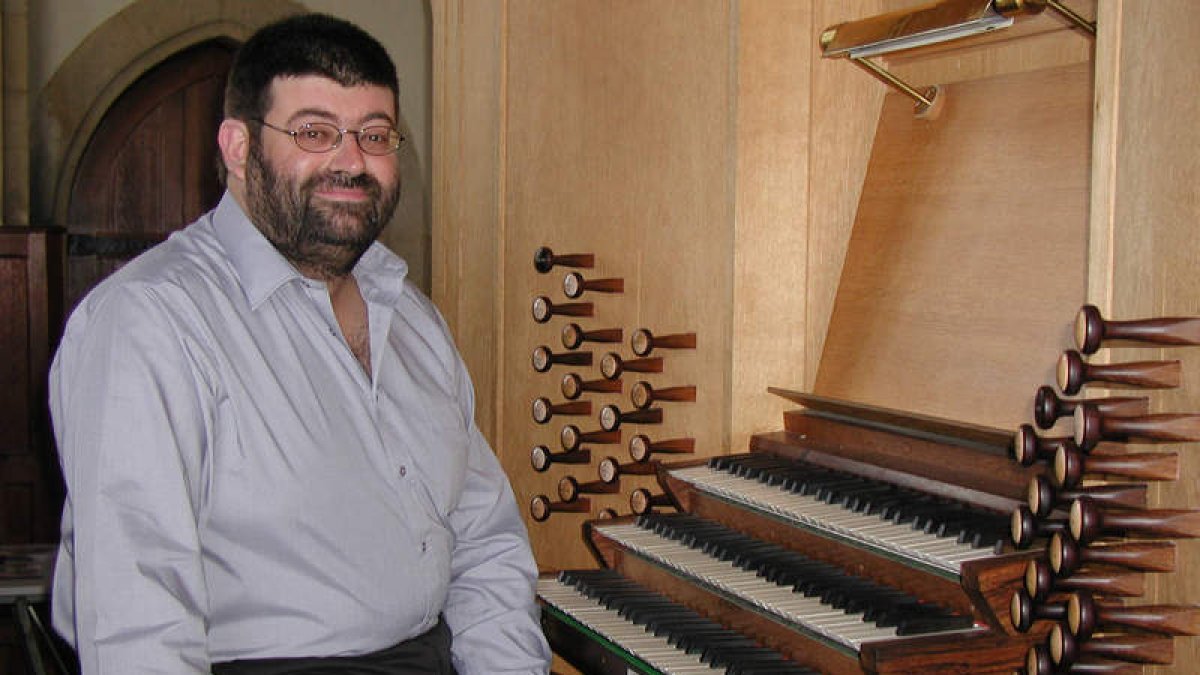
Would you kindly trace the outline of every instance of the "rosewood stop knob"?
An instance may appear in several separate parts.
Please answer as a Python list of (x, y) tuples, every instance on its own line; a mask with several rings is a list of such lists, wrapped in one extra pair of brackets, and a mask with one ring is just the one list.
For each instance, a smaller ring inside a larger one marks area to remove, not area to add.
[(537, 397), (532, 404), (532, 416), (534, 421), (539, 424), (547, 424), (554, 415), (575, 416), (588, 415), (592, 414), (592, 406), (590, 401), (572, 401), (554, 404), (546, 397)]
[(572, 352), (554, 353), (547, 347), (543, 345), (535, 348), (531, 355), (531, 363), (534, 370), (542, 373), (547, 372), (555, 365), (592, 365), (592, 352)]
[(1097, 307), (1085, 304), (1077, 315), (1075, 326), (1075, 339), (1079, 351), (1085, 354), (1095, 353), (1105, 341), (1116, 340), (1140, 343), (1151, 346), (1193, 345), (1200, 344), (1200, 318), (1191, 317), (1146, 319), (1121, 321), (1105, 320)]
[(555, 304), (548, 298), (544, 296), (536, 296), (532, 302), (531, 311), (533, 318), (537, 323), (545, 323), (555, 316), (584, 316), (589, 317), (593, 315), (594, 309), (593, 303), (588, 302)]
[(1094, 655), (1099, 657), (1134, 663), (1159, 664), (1170, 664), (1173, 660), (1173, 638), (1142, 635), (1115, 635), (1083, 641), (1076, 638), (1060, 623), (1052, 628), (1048, 642), (1052, 660), (1061, 668), (1077, 662), (1082, 655)]
[(577, 272), (570, 272), (564, 277), (563, 286), (564, 293), (568, 298), (577, 299), (587, 291), (610, 293), (623, 293), (624, 289), (623, 279), (619, 278), (595, 279), (588, 280)]
[(1145, 575), (1139, 572), (1124, 572), (1114, 568), (1103, 568), (1076, 572), (1063, 576), (1056, 576), (1048, 558), (1038, 558), (1027, 562), (1024, 578), (1024, 589), (1034, 600), (1043, 600), (1055, 591), (1070, 591), (1079, 590), (1090, 591), (1110, 596), (1125, 597), (1137, 597), (1145, 594)]
[(1063, 520), (1047, 520), (1037, 518), (1027, 506), (1022, 505), (1013, 511), (1010, 524), (1011, 530), (1010, 534), (1015, 547), (1024, 549), (1030, 546), (1036, 538), (1048, 535), (1066, 530), (1067, 522)]
[(623, 339), (623, 328), (602, 329), (586, 331), (576, 323), (569, 323), (563, 327), (561, 334), (561, 340), (564, 347), (568, 349), (575, 349), (579, 347), (585, 342), (608, 343), (617, 343)]
[(600, 365), (601, 372), (604, 377), (611, 380), (617, 379), (625, 372), (663, 372), (663, 357), (654, 357), (625, 360), (614, 352), (609, 352), (602, 357)]
[(616, 444), (621, 442), (621, 432), (602, 430), (583, 432), (575, 425), (567, 424), (560, 430), (560, 441), (564, 450), (569, 452), (578, 449), (583, 443), (602, 444)]
[(573, 400), (579, 398), (584, 392), (607, 393), (620, 393), (623, 388), (623, 380), (617, 379), (583, 380), (577, 373), (569, 373), (563, 377), (560, 389), (565, 398)]
[(1039, 436), (1032, 425), (1022, 423), (1014, 435), (1012, 445), (1010, 449), (1012, 458), (1023, 466), (1031, 466), (1039, 460), (1048, 460), (1053, 459), (1059, 446), (1066, 442), (1074, 444), (1073, 438), (1067, 437), (1047, 437)]
[(620, 464), (616, 458), (609, 456), (601, 460), (598, 466), (598, 472), (600, 480), (607, 483), (612, 483), (618, 480), (621, 475), (649, 475), (657, 472), (657, 467), (652, 464), (630, 463)]
[(558, 266), (581, 268), (592, 268), (594, 264), (594, 254), (575, 254), (557, 255), (548, 247), (540, 247), (534, 253), (534, 267), (540, 273), (548, 273), (553, 267)]
[(602, 428), (608, 431), (616, 431), (623, 423), (650, 424), (660, 424), (663, 419), (663, 412), (661, 408), (651, 408), (629, 411), (622, 411), (615, 405), (607, 405), (600, 409), (599, 420)]
[(1167, 443), (1200, 440), (1200, 415), (1181, 413), (1155, 414), (1132, 417), (1112, 417), (1101, 414), (1095, 406), (1083, 402), (1074, 410), (1074, 441), (1087, 452), (1104, 440), (1130, 440)]
[(1177, 480), (1179, 473), (1178, 455), (1174, 453), (1141, 453), (1122, 455), (1086, 455), (1077, 448), (1062, 446), (1058, 450), (1055, 457), (1053, 474), (1055, 483), (1058, 487), (1070, 489), (1078, 486), (1086, 475), (1106, 474), (1151, 481)]
[(1076, 592), (1069, 596), (1066, 605), (1067, 626), (1071, 633), (1079, 639), (1088, 639), (1101, 627), (1123, 630), (1139, 630), (1168, 635), (1197, 635), (1200, 631), (1200, 608), (1195, 606), (1175, 605), (1123, 605), (1101, 604), (1089, 592)]
[(1089, 563), (1111, 565), (1133, 570), (1160, 572), (1172, 572), (1175, 567), (1175, 544), (1171, 542), (1133, 542), (1099, 546), (1083, 547), (1073, 540), (1068, 531), (1052, 535), (1047, 551), (1051, 567), (1058, 576), (1063, 577), (1074, 575), (1082, 565)]
[(648, 329), (641, 328), (634, 331), (631, 337), (631, 348), (635, 355), (642, 356), (648, 356), (655, 348), (672, 349), (696, 349), (696, 333), (680, 333), (668, 335), (656, 336)]
[(654, 388), (650, 383), (643, 381), (638, 381), (631, 387), (630, 394), (631, 401), (636, 408), (642, 409), (649, 408), (655, 401), (684, 402), (694, 402), (696, 398), (696, 387), (692, 385), (658, 388)]
[(694, 452), (695, 442), (694, 438), (678, 438), (652, 442), (650, 438), (643, 434), (636, 434), (629, 439), (629, 454), (634, 461), (641, 462), (648, 462), (654, 453), (671, 454), (685, 454)]
[(1094, 405), (1103, 415), (1129, 416), (1145, 414), (1149, 409), (1149, 397), (1118, 397), (1087, 399), (1068, 399), (1059, 397), (1052, 387), (1044, 385), (1038, 388), (1035, 398), (1034, 411), (1035, 421), (1040, 428), (1047, 429), (1051, 428), (1059, 418), (1073, 415), (1078, 404), (1085, 402)]
[(1060, 388), (1066, 395), (1074, 395), (1080, 392), (1085, 384), (1092, 382), (1157, 389), (1179, 387), (1181, 380), (1181, 364), (1179, 360), (1130, 362), (1109, 364), (1089, 364), (1078, 351), (1069, 350), (1060, 357), (1057, 368), (1057, 380)]
[(586, 464), (590, 462), (590, 451), (583, 449), (579, 449), (569, 452), (552, 453), (546, 445), (535, 445), (531, 452), (531, 464), (535, 471), (544, 472), (554, 463), (567, 464)]
[(1099, 504), (1129, 508), (1145, 508), (1147, 501), (1147, 489), (1145, 484), (1106, 484), (1073, 489), (1057, 489), (1050, 478), (1043, 475), (1032, 476), (1027, 489), (1027, 502), (1031, 511), (1038, 517), (1046, 517), (1059, 505), (1068, 504), (1081, 497), (1086, 497)]
[(559, 498), (564, 502), (568, 503), (576, 501), (581, 494), (613, 494), (619, 492), (619, 484), (597, 480), (581, 483), (572, 476), (564, 476), (557, 485)]
[(1063, 620), (1066, 616), (1066, 602), (1052, 603), (1036, 601), (1025, 589), (1021, 588), (1013, 593), (1010, 603), (1010, 620), (1014, 628), (1020, 632), (1028, 632), (1035, 621), (1044, 620)]
[(630, 504), (632, 512), (637, 515), (643, 515), (652, 511), (655, 507), (666, 506), (674, 506), (671, 498), (666, 494), (652, 494), (647, 488), (637, 488), (630, 492)]
[(542, 522), (548, 519), (553, 512), (580, 512), (585, 513), (591, 510), (589, 500), (581, 499), (571, 503), (553, 502), (545, 495), (537, 495), (531, 499), (530, 508), (531, 517), (538, 522)]
[(1118, 510), (1102, 507), (1088, 498), (1080, 498), (1071, 503), (1068, 521), (1071, 535), (1076, 541), (1085, 545), (1105, 535), (1158, 537), (1163, 538), (1194, 538), (1200, 535), (1200, 510), (1171, 509)]

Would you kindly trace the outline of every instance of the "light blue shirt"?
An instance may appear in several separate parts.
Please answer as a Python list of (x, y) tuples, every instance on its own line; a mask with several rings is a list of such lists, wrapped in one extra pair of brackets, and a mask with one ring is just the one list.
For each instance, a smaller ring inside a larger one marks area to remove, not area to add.
[(53, 593), (54, 624), (78, 649), (85, 674), (208, 673), (210, 662), (249, 658), (349, 655), (379, 650), (428, 630), (443, 612), (453, 635), (453, 658), (459, 673), (546, 672), (550, 653), (538, 623), (534, 592), (536, 568), (510, 486), (492, 451), (474, 424), (472, 385), (444, 324), (433, 305), (405, 280), (406, 264), (376, 242), (355, 266), (354, 275), (368, 307), (372, 376), (366, 374), (341, 336), (325, 284), (303, 277), (264, 239), (228, 192), (217, 208), (102, 282), (73, 312), (50, 373), (51, 407), (68, 493)]

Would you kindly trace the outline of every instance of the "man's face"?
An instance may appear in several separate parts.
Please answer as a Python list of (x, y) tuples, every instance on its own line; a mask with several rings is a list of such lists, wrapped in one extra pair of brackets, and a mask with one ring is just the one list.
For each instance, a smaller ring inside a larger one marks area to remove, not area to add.
[[(311, 277), (345, 276), (391, 218), (399, 198), (399, 162), (397, 154), (371, 155), (362, 152), (355, 134), (345, 133), (339, 146), (325, 153), (312, 153), (299, 148), (291, 136), (260, 124), (258, 142), (251, 142), (246, 168), (247, 207), (254, 222), (285, 257)], [(393, 93), (385, 86), (344, 87), (322, 76), (277, 78), (272, 85), (271, 107), (262, 119), (280, 129), (294, 130), (309, 122), (322, 122), (353, 131), (375, 126), (397, 127)]]

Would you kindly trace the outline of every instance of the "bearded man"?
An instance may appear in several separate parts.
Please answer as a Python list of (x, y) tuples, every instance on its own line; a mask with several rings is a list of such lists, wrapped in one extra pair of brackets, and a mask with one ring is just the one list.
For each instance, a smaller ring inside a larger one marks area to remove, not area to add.
[(509, 483), (473, 421), (473, 394), (468, 375), (438, 312), (405, 278), (406, 264), (375, 241), (400, 198), (398, 79), (383, 46), (357, 27), (324, 15), (303, 15), (262, 28), (239, 49), (226, 88), (225, 117), (218, 134), (228, 190), (216, 208), (101, 283), (73, 312), (51, 371), (51, 406), (68, 494), (52, 597), (55, 627), (76, 647), (84, 674), (437, 673), (543, 673), (550, 652), (539, 627), (533, 589), (536, 568)]

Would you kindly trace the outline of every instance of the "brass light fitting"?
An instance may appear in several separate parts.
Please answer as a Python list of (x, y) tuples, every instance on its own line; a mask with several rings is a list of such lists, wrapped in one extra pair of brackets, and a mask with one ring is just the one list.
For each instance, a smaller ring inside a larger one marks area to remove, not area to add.
[(869, 59), (876, 56), (977, 35), (1011, 26), (1016, 15), (1041, 13), (1047, 6), (1058, 12), (1080, 27), (1095, 35), (1095, 25), (1064, 6), (1057, 0), (943, 0), (929, 5), (830, 26), (823, 31), (819, 41), (823, 56), (829, 58), (844, 57), (915, 101), (918, 115), (928, 114), (934, 107), (938, 91), (936, 86), (918, 90)]

